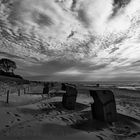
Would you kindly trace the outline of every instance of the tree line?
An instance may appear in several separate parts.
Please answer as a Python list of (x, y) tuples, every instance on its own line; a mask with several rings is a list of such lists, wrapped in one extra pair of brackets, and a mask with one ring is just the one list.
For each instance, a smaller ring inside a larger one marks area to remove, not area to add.
[(6, 58), (2, 58), (1, 60), (0, 58), (0, 75), (12, 77), (18, 78), (22, 79), (22, 77), (18, 75), (14, 74), (14, 72), (17, 67), (15, 62), (11, 60)]

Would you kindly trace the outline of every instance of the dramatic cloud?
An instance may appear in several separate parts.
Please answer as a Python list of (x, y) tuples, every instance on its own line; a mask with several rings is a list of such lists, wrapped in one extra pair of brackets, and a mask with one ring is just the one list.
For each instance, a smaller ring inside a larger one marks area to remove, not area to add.
[(31, 77), (36, 76), (36, 79), (41, 80), (50, 79), (59, 79), (64, 80), (68, 79), (87, 80), (118, 79), (117, 77), (121, 77), (120, 79), (128, 79), (133, 77), (137, 79), (140, 69), (139, 65), (140, 55), (140, 7), (139, 0), (0, 0), (0, 58), (5, 57), (12, 59), (17, 62), (18, 66), (17, 72), (27, 77)]
[(113, 6), (114, 6), (112, 15), (110, 16), (113, 17), (118, 13), (121, 12), (123, 12), (125, 7), (129, 4), (131, 0), (114, 0)]

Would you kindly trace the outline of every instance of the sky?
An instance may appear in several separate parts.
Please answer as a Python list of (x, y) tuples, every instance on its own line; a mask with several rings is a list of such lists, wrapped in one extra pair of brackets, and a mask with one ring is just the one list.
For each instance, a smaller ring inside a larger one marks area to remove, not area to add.
[(8, 58), (16, 62), (17, 66), (15, 73), (19, 74), (28, 79), (33, 80), (61, 80), (91, 81), (112, 80), (140, 80), (140, 0), (0, 0), (0, 58)]

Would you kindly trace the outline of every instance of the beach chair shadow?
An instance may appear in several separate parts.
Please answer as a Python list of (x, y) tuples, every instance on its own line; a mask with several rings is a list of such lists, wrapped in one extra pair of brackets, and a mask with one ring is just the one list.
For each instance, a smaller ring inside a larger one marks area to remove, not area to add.
[[(84, 111), (82, 115), (82, 116), (86, 118), (86, 120), (77, 121), (75, 124), (71, 125), (72, 128), (88, 132), (100, 131), (104, 129), (110, 129), (111, 126), (112, 128), (112, 124), (109, 124), (103, 121), (100, 121), (96, 119), (93, 119), (91, 111)], [(140, 120), (133, 118), (132, 117), (117, 113), (117, 121), (114, 123), (119, 124), (121, 124), (121, 126), (125, 127), (123, 128), (127, 127), (131, 129), (136, 129), (136, 128), (140, 129), (136, 124), (139, 124), (140, 127)]]
[(56, 107), (54, 109), (58, 111), (63, 111), (70, 112), (74, 112), (81, 111), (89, 107), (90, 106), (88, 106), (84, 104), (78, 103), (76, 101), (75, 109), (71, 110), (66, 110), (68, 109), (64, 108), (62, 102), (51, 102), (52, 105)]
[(71, 125), (72, 128), (88, 132), (98, 131), (102, 130), (102, 129), (107, 127), (107, 124), (105, 122), (97, 120), (92, 118), (92, 112), (90, 111), (84, 111), (82, 115), (83, 118), (87, 118), (84, 120), (78, 121), (74, 124)]

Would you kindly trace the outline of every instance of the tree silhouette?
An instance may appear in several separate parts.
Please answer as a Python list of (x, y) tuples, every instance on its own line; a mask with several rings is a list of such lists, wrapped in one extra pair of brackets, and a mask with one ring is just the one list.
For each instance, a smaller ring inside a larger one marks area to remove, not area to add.
[(15, 62), (11, 60), (6, 58), (2, 58), (1, 60), (0, 58), (0, 70), (1, 70), (5, 72), (12, 72), (12, 74), (17, 67)]

